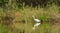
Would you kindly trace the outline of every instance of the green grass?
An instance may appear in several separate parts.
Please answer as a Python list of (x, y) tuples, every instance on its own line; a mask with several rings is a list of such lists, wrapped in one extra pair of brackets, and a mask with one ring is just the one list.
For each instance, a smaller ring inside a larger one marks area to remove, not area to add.
[(0, 23), (0, 33), (8, 33), (9, 31), (8, 30), (4, 25), (3, 27)]

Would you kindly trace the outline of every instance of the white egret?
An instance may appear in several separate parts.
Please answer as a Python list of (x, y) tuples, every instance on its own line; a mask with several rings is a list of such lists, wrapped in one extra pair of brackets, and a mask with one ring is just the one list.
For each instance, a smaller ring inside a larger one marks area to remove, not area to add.
[(33, 16), (32, 16), (36, 24), (34, 24), (33, 30), (41, 24), (41, 22), (40, 24), (41, 20), (37, 19)]

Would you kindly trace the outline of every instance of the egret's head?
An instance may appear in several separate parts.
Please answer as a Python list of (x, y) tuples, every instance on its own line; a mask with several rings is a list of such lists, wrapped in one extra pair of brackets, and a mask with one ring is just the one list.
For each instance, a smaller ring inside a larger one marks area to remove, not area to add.
[(35, 16), (33, 14), (32, 18), (35, 19)]

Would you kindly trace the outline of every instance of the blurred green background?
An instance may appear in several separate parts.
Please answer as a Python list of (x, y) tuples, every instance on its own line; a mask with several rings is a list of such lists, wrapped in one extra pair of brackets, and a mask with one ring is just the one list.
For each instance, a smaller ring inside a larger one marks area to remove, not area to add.
[[(60, 0), (0, 0), (0, 33), (60, 33)], [(32, 30), (33, 27), (35, 23), (32, 17), (33, 15), (40, 20), (41, 20), (41, 25), (37, 26), (39, 27), (34, 30)]]

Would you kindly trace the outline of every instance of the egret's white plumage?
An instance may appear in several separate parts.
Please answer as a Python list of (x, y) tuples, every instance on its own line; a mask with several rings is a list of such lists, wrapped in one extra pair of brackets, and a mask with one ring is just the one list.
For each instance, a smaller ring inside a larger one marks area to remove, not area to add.
[(33, 16), (32, 16), (35, 22), (38, 23), (42, 20), (37, 19)]
[(35, 19), (33, 20), (37, 23), (41, 21), (39, 19)]
[(32, 16), (34, 20), (36, 23), (37, 24), (34, 24), (33, 30), (41, 24), (40, 22), (42, 22), (38, 19), (37, 19), (33, 16)]

